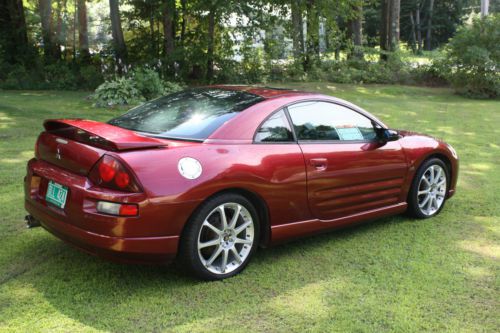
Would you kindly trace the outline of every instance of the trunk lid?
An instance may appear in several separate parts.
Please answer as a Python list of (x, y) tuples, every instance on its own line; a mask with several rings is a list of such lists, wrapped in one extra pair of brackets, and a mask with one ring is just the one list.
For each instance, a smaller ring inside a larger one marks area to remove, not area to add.
[(95, 163), (100, 159), (102, 155), (108, 151), (113, 151), (118, 152), (163, 147), (168, 146), (164, 140), (142, 136), (132, 131), (104, 123), (89, 120), (75, 119), (59, 119), (57, 120), (48, 120), (44, 122), (45, 131), (41, 133), (38, 139), (36, 149), (36, 157), (58, 166), (82, 175), (86, 175)]

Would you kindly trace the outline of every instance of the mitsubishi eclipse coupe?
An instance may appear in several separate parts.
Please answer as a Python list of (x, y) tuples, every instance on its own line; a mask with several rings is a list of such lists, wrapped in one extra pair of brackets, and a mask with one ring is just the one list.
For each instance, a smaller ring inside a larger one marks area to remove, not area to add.
[(28, 226), (41, 226), (58, 237), (86, 252), (106, 258), (125, 262), (164, 263), (176, 258), (190, 271), (202, 279), (213, 280), (231, 277), (244, 269), (258, 246), (268, 246), (288, 240), (408, 211), (415, 218), (427, 218), (437, 215), (455, 191), (458, 171), (458, 155), (450, 145), (431, 137), (406, 131), (392, 130), (377, 118), (351, 103), (325, 95), (289, 90), (240, 86), (212, 86), (185, 90), (147, 102), (106, 123), (79, 119), (46, 120), (35, 147), (35, 157), (28, 162), (25, 183), (25, 204)]

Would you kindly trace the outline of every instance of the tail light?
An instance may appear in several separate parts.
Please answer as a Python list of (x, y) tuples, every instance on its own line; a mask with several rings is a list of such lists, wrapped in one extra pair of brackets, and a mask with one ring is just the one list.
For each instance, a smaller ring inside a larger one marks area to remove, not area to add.
[(141, 192), (139, 185), (132, 173), (126, 168), (123, 165), (118, 159), (108, 155), (104, 155), (93, 167), (89, 175), (90, 180), (96, 185), (117, 190), (131, 192)]

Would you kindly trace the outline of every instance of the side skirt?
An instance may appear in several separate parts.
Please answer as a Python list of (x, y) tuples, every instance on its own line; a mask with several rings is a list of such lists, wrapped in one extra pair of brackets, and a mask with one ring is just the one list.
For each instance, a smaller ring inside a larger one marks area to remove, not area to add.
[(302, 221), (279, 225), (271, 226), (271, 238), (270, 245), (274, 245), (280, 243), (293, 239), (320, 233), (326, 231), (344, 227), (388, 216), (396, 215), (407, 210), (407, 202), (403, 202), (397, 204), (364, 212), (343, 217), (330, 220), (318, 220), (318, 219)]

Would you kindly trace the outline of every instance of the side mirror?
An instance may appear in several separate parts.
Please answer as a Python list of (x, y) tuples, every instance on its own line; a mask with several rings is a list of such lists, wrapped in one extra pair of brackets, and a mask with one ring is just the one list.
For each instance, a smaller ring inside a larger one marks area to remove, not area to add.
[(400, 137), (398, 132), (394, 130), (388, 129), (383, 129), (378, 132), (380, 141), (384, 142), (397, 141)]

